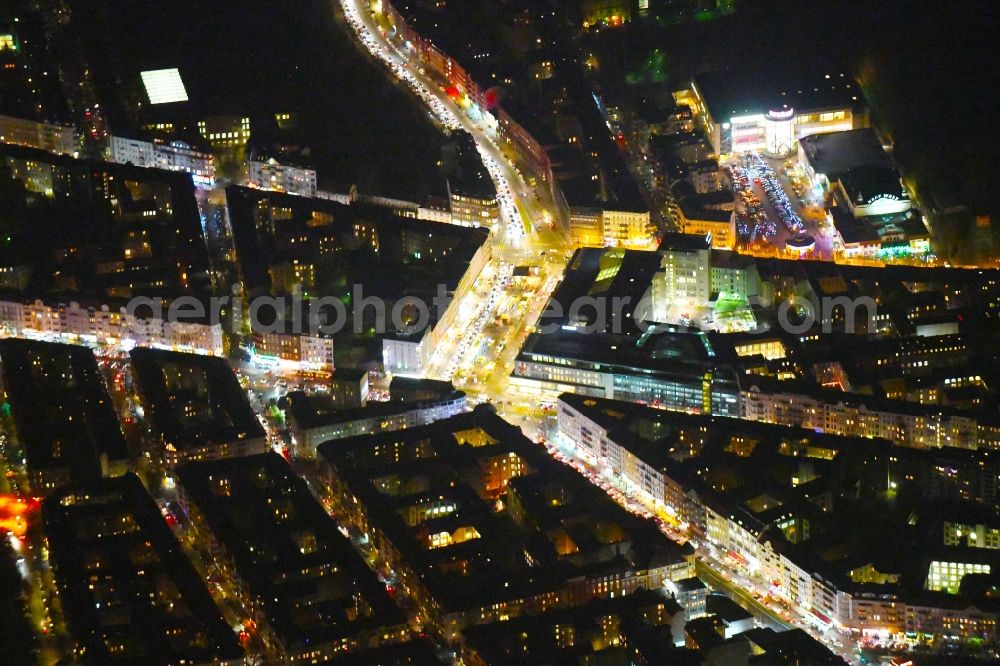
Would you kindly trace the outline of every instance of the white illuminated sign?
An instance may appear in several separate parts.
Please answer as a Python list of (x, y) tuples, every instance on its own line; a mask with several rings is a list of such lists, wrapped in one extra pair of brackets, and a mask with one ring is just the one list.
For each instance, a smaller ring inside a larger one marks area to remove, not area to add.
[(179, 72), (178, 68), (155, 70), (141, 72), (141, 77), (149, 99), (153, 105), (188, 101), (187, 93)]

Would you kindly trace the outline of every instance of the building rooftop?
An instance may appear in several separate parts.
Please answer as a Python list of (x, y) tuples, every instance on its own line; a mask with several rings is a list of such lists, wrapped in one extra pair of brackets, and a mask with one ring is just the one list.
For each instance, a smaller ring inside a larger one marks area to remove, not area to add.
[(269, 624), (289, 652), (345, 641), (396, 628), (405, 623), (405, 617), (372, 572), (302, 480), (280, 456), (270, 453), (256, 456), (183, 465), (176, 470), (186, 501), (192, 503), (232, 560), (242, 580), (261, 603)]
[(875, 243), (879, 242), (879, 238), (874, 227), (863, 218), (856, 218), (846, 206), (835, 206), (830, 209), (836, 229), (846, 245)]
[(684, 624), (685, 642), (695, 645), (702, 654), (707, 654), (724, 642), (724, 638), (722, 634), (722, 622), (712, 614), (691, 619)]
[(743, 620), (752, 619), (753, 615), (729, 597), (719, 593), (712, 593), (707, 596), (706, 603), (706, 611), (719, 617), (724, 623), (729, 624)]
[(545, 451), (489, 409), (481, 407), (472, 412), (398, 432), (338, 440), (319, 446), (320, 455), (329, 463), (338, 486), (357, 498), (366, 521), (383, 534), (424, 584), (442, 613), (463, 613), (539, 594), (563, 594), (569, 579), (617, 574), (625, 569), (646, 570), (656, 562), (683, 562), (686, 554), (648, 522), (630, 514), (570, 468), (550, 458)]
[[(663, 253), (597, 248), (582, 248), (571, 259), (563, 280), (554, 292), (536, 327), (519, 352), (514, 372), (521, 377), (533, 372), (528, 363), (567, 366), (659, 380), (667, 378), (702, 388), (705, 372), (713, 371), (713, 387), (736, 380), (730, 369), (717, 366), (714, 349), (703, 332), (685, 327), (654, 323), (651, 310), (652, 281), (663, 260)], [(678, 236), (679, 246), (700, 248), (708, 242), (697, 236)], [(592, 385), (582, 390), (593, 392)]]
[(10, 338), (0, 340), (0, 368), (14, 426), (30, 472), (41, 472), (65, 469), (80, 481), (101, 476), (103, 457), (110, 461), (125, 461), (128, 457), (126, 443), (107, 388), (92, 350), (88, 347)]
[(885, 197), (901, 200), (908, 200), (908, 195), (902, 184), (900, 174), (895, 168), (881, 165), (865, 165), (851, 168), (839, 175), (838, 179), (843, 187), (848, 198), (856, 205), (866, 205), (880, 198)]
[(781, 74), (761, 68), (759, 72), (742, 67), (738, 70), (730, 70), (701, 74), (696, 77), (694, 84), (704, 99), (714, 120), (718, 122), (728, 122), (731, 117), (766, 113), (772, 110), (794, 109), (799, 112), (839, 108), (850, 108), (864, 106), (861, 89), (849, 73), (834, 71), (818, 74), (807, 74), (796, 78), (798, 82), (794, 84), (785, 70)]
[(444, 147), (442, 158), (443, 168), (446, 175), (449, 194), (475, 198), (495, 203), (497, 194), (495, 184), (482, 162), (474, 141), (468, 133), (460, 133), (454, 141)]
[(390, 400), (430, 400), (445, 399), (455, 394), (455, 389), (451, 381), (394, 376), (389, 385)]
[(601, 365), (606, 372), (682, 377), (692, 379), (697, 378), (699, 387), (705, 371), (718, 370), (716, 380), (721, 381), (732, 374), (731, 370), (717, 366), (713, 359), (714, 353), (702, 332), (664, 325), (655, 325), (648, 334), (638, 338), (626, 335), (609, 335), (560, 329), (549, 334), (535, 333), (529, 337), (518, 356), (518, 360), (551, 363), (554, 358), (574, 361), (581, 366)]
[(677, 201), (684, 218), (691, 220), (700, 220), (723, 223), (731, 221), (733, 216), (732, 211), (721, 210), (713, 208), (706, 207), (706, 201), (699, 195), (690, 197), (686, 197)]
[[(562, 281), (553, 293), (549, 305), (539, 322), (554, 327), (573, 326), (584, 323), (596, 326), (604, 333), (619, 329), (627, 333), (639, 332), (634, 323), (637, 312), (642, 313), (642, 300), (660, 266), (662, 258), (659, 253), (605, 248), (580, 248), (571, 258)], [(614, 312), (608, 307), (602, 312), (595, 312), (594, 307), (582, 307), (583, 299), (596, 299), (605, 306), (611, 305), (611, 299), (616, 297), (623, 299), (621, 313)]]
[[(564, 394), (560, 396), (560, 422), (580, 414), (644, 464), (662, 474), (666, 483), (687, 496), (693, 494), (705, 505), (783, 553), (804, 570), (820, 574), (843, 589), (861, 589), (868, 583), (855, 572), (868, 565), (894, 573), (900, 580), (883, 589), (915, 603), (922, 598), (931, 560), (998, 564), (995, 550), (944, 545), (941, 528), (944, 514), (961, 523), (962, 512), (939, 513), (915, 510), (916, 527), (909, 518), (911, 510), (883, 510), (888, 476), (899, 500), (914, 508), (949, 497), (963, 497), (984, 507), (963, 514), (973, 524), (987, 514), (999, 492), (996, 476), (1000, 459), (993, 450), (972, 451), (955, 448), (926, 450), (895, 446), (884, 440), (833, 435), (782, 425), (671, 412), (629, 403)], [(982, 596), (953, 599), (948, 603), (996, 607), (995, 601)], [(869, 545), (874, 538), (881, 538), (884, 547), (873, 553)]]
[(436, 296), (439, 283), (455, 290), (476, 253), (488, 240), (489, 230), (399, 217), (390, 208), (363, 204), (346, 205), (333, 201), (232, 186), (227, 191), (235, 244), (248, 290), (252, 293), (291, 293), (291, 285), (280, 279), (281, 268), (295, 261), (310, 268), (305, 275), (294, 276), (308, 296), (352, 297), (352, 285), (361, 285), (364, 295), (394, 300), (409, 295), (423, 297), (429, 302)]
[(242, 649), (164, 519), (158, 506), (146, 491), (137, 476), (127, 476), (66, 488), (49, 497), (43, 504), (43, 517), (62, 608), (71, 633), (92, 663), (120, 664), (215, 663), (243, 658)]
[(832, 182), (841, 174), (856, 167), (867, 166), (892, 167), (892, 160), (885, 151), (874, 129), (865, 128), (845, 131), (808, 135), (799, 140), (800, 149), (816, 173), (826, 175)]
[(202, 297), (211, 294), (208, 257), (193, 183), (190, 174), (58, 155), (24, 147), (0, 144), (0, 162), (24, 187), (9, 189), (10, 204), (20, 211), (6, 232), (9, 239), (0, 249), (0, 266), (30, 266), (30, 278), (18, 289), (30, 295), (70, 292), (80, 297), (100, 299), (129, 298), (140, 293), (145, 297), (171, 299), (181, 295)]
[(398, 414), (410, 410), (419, 409), (437, 402), (456, 400), (465, 397), (465, 392), (453, 390), (449, 393), (430, 398), (405, 400), (369, 401), (364, 407), (339, 408), (330, 396), (322, 395), (309, 395), (299, 390), (288, 393), (288, 412), (298, 427), (305, 430), (365, 419)]
[(763, 653), (763, 657), (753, 663), (770, 664), (805, 663), (817, 666), (842, 666), (846, 663), (826, 647), (803, 630), (799, 629), (777, 632), (770, 628), (755, 628), (740, 635), (755, 646), (756, 650)]
[(224, 358), (138, 347), (129, 352), (139, 389), (154, 429), (158, 431), (167, 449), (186, 450), (265, 437), (264, 430), (228, 362)]
[(491, 665), (536, 664), (584, 664), (611, 654), (616, 644), (628, 644), (652, 663), (684, 665), (699, 662), (678, 659), (683, 651), (674, 647), (675, 638), (671, 633), (671, 621), (682, 610), (676, 601), (660, 592), (644, 590), (612, 599), (596, 599), (576, 608), (559, 608), (506, 621), (472, 626), (464, 630), (466, 661)]
[(364, 368), (341, 367), (336, 368), (331, 378), (331, 382), (346, 382), (359, 383), (369, 375), (369, 370)]
[(691, 577), (675, 581), (673, 583), (678, 591), (684, 593), (697, 591), (707, 589), (707, 586), (698, 577)]
[[(663, 234), (659, 247), (661, 251), (669, 250), (676, 251), (692, 252), (711, 249), (711, 242), (708, 235), (688, 234), (673, 232)], [(731, 213), (725, 213), (726, 220), (731, 217)]]
[(331, 662), (337, 666), (443, 666), (444, 662), (438, 657), (438, 649), (429, 642), (420, 640), (413, 640), (402, 643), (389, 645), (378, 648), (354, 652), (343, 656), (339, 656)]
[(757, 266), (753, 257), (747, 255), (743, 255), (736, 252), (724, 250), (712, 250), (710, 257), (710, 263), (712, 268), (717, 268), (737, 270), (747, 270)]

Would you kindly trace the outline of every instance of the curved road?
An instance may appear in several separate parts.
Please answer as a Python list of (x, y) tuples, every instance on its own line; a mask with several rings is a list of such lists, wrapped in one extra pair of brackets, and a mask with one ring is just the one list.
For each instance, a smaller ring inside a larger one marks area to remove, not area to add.
[[(551, 222), (562, 217), (547, 188), (529, 186), (501, 147), (494, 116), (471, 105), (464, 109), (444, 91), (451, 83), (421, 61), (413, 48), (402, 40), (380, 0), (339, 0), (346, 18), (357, 36), (373, 56), (382, 62), (426, 104), (434, 117), (451, 130), (468, 132), (474, 139), (483, 161), (495, 184), (501, 213), (499, 222), (493, 230), (493, 260), (485, 269), (472, 290), (458, 304), (458, 320), (435, 350), (424, 376), (451, 380), (460, 367), (470, 367), (480, 354), (484, 327), (494, 318), (495, 310), (507, 285), (511, 265), (539, 265), (547, 278), (561, 271), (545, 260), (545, 254), (562, 254), (567, 246), (561, 234), (549, 228)], [(534, 302), (542, 305), (526, 312), (521, 326), (511, 327), (506, 347), (519, 346), (518, 334), (535, 322), (549, 294), (544, 293)], [(494, 383), (487, 397), (499, 399), (506, 382)], [(533, 182), (544, 182), (540, 174), (534, 174)], [(553, 287), (556, 281), (545, 279), (543, 285)], [(498, 376), (508, 363), (500, 363)]]

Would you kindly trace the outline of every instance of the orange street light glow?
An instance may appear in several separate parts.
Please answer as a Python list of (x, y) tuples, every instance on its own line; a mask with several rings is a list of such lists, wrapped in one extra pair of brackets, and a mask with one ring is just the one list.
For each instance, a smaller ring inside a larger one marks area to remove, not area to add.
[(9, 494), (0, 495), (0, 532), (8, 532), (22, 538), (25, 534), (28, 526), (28, 514), (36, 510), (39, 506), (39, 501), (33, 498), (25, 498)]

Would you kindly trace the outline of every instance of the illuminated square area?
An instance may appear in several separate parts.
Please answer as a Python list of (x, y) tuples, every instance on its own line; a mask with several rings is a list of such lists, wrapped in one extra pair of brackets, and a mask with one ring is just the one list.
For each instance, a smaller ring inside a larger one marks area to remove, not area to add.
[(179, 72), (177, 68), (145, 71), (141, 73), (142, 80), (151, 104), (155, 105), (160, 104), (183, 102), (188, 100), (187, 93)]

